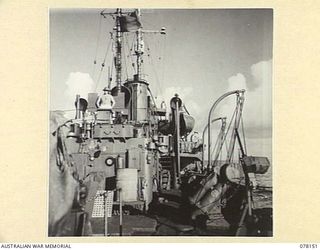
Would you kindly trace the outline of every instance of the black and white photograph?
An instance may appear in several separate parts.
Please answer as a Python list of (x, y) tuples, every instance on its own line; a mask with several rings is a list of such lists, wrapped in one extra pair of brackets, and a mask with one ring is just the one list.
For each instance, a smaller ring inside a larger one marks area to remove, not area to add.
[(49, 105), (48, 228), (48, 237), (75, 236), (115, 237), (128, 236), (184, 236), (273, 237), (273, 166), (273, 126), (273, 8), (188, 9), (64, 8), (49, 8), (49, 34), (48, 38), (49, 58)]

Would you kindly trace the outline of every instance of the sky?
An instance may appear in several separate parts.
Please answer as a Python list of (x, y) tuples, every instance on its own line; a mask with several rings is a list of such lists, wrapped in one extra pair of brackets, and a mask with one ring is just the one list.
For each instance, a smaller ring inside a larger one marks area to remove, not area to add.
[[(230, 90), (241, 89), (246, 89), (243, 116), (248, 151), (253, 155), (265, 155), (272, 158), (272, 68), (273, 14), (271, 9), (151, 9), (145, 10), (141, 9), (143, 28), (149, 30), (158, 30), (162, 27), (166, 28), (166, 35), (157, 34), (153, 35), (149, 34), (145, 35), (145, 51), (143, 72), (158, 103), (164, 100), (168, 103), (175, 93), (179, 94), (188, 110), (194, 117), (196, 121), (195, 129), (201, 133), (208, 119), (208, 113), (211, 106), (218, 97)], [(109, 44), (110, 32), (114, 26), (114, 22), (111, 17), (101, 18), (99, 14), (102, 9), (50, 9), (50, 110), (66, 110), (73, 109), (75, 96), (78, 93), (85, 97), (86, 92), (95, 91), (100, 92), (107, 83), (107, 65), (111, 67), (112, 45), (107, 54), (104, 70), (99, 72)], [(224, 101), (213, 117), (225, 116), (230, 117), (235, 106), (235, 98), (231, 97)], [(126, 35), (125, 40), (129, 41), (129, 46), (124, 48), (126, 63), (128, 69), (123, 71), (123, 79), (131, 76), (133, 72), (128, 54), (132, 39), (132, 35)], [(214, 129), (219, 129), (219, 124), (215, 124)]]

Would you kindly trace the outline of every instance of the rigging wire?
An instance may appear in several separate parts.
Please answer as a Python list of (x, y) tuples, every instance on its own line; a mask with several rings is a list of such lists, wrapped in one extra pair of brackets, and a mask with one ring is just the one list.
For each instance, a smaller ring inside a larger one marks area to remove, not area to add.
[(226, 132), (224, 137), (223, 140), (222, 145), (223, 143), (226, 147), (226, 151), (228, 152), (229, 151), (227, 143), (227, 136), (230, 130), (231, 126), (233, 123), (234, 117), (235, 119), (235, 114), (237, 109), (237, 105), (234, 110), (230, 121)]
[[(236, 129), (241, 126), (242, 128), (244, 143), (245, 141), (244, 131), (243, 127), (242, 112), (242, 106), (243, 102), (241, 97), (239, 96), (238, 95), (237, 102), (238, 109), (237, 112), (237, 116), (236, 114), (237, 118), (235, 120), (235, 125), (233, 125), (237, 128)], [(234, 138), (235, 141), (236, 139), (236, 135), (235, 131), (236, 133), (235, 129), (233, 132)], [(245, 155), (246, 153), (246, 145), (245, 147)], [(242, 143), (238, 141), (238, 144)], [(238, 161), (240, 158), (241, 157), (238, 157)], [(239, 122), (240, 122), (242, 123), (239, 124)], [(238, 124), (237, 123), (238, 120)], [(240, 138), (240, 135), (239, 136)]]
[[(225, 145), (224, 143), (226, 150), (226, 159), (228, 155), (227, 151), (228, 152), (229, 151), (229, 147), (228, 146), (227, 141), (225, 141)], [(229, 161), (227, 159), (227, 161), (225, 162), (231, 163), (229, 162), (231, 161), (227, 162)]]
[[(130, 50), (131, 52), (134, 51), (134, 39), (132, 39), (132, 42)], [(133, 57), (132, 59), (132, 63), (133, 71), (136, 72), (136, 68), (135, 63), (133, 60)], [(129, 47), (129, 42), (128, 45)]]
[(236, 138), (235, 129), (237, 125), (237, 118), (239, 114), (239, 106), (237, 102), (236, 111), (234, 122), (234, 129), (232, 130), (231, 139), (232, 141), (234, 137), (233, 145), (228, 145), (230, 146), (229, 149), (230, 150), (232, 149), (233, 150), (230, 155), (231, 159), (230, 157), (230, 162), (234, 162), (234, 146), (236, 142)]
[(219, 133), (216, 141), (213, 149), (211, 153), (211, 158), (215, 152), (216, 149), (218, 145), (220, 134), (221, 133)]
[(125, 41), (128, 51), (128, 56), (126, 57), (130, 58), (132, 69), (133, 67), (133, 72), (137, 71), (135, 69), (134, 62), (132, 54), (132, 48), (129, 47), (129, 37), (126, 33), (125, 37), (126, 43)]
[(162, 56), (162, 78), (161, 80), (163, 84), (165, 80), (165, 67), (166, 63), (165, 65), (166, 53), (166, 43), (167, 37), (165, 34), (164, 39), (163, 51)]
[(113, 58), (111, 58), (111, 62), (112, 60), (111, 65), (110, 78), (109, 77), (110, 82), (110, 86), (113, 78), (113, 73), (114, 67)]
[(98, 50), (100, 42), (101, 31), (102, 15), (100, 15), (98, 26), (98, 30), (97, 33), (98, 31), (97, 38), (96, 47), (94, 59), (92, 71), (92, 75), (94, 78), (96, 68), (97, 60)]
[(101, 67), (98, 78), (95, 84), (95, 93), (99, 84), (101, 78), (102, 72), (105, 66), (106, 59), (112, 43), (113, 43), (113, 39), (114, 38), (110, 39), (109, 43), (108, 43), (106, 52), (104, 58), (103, 63), (102, 61)]
[(185, 105), (184, 103), (183, 106), (183, 107), (187, 114), (190, 115), (189, 111), (188, 110)]
[(238, 95), (237, 97), (235, 112), (235, 118), (233, 122), (234, 122), (234, 129), (232, 131), (230, 138), (230, 143), (229, 147), (228, 154), (230, 158), (230, 160), (228, 161), (233, 160), (233, 159), (234, 153), (233, 155), (234, 149), (234, 148), (236, 140), (235, 128), (239, 129), (235, 126), (240, 126), (237, 123), (240, 114), (240, 119), (241, 117), (241, 99)]
[(160, 95), (163, 96), (162, 89), (160, 86), (161, 86), (157, 72), (155, 69), (154, 63), (151, 51), (148, 43), (146, 37), (145, 39), (145, 43), (148, 50), (149, 56), (148, 56), (150, 59), (150, 63), (152, 67), (155, 77), (157, 85), (157, 86), (159, 90)]
[(127, 64), (126, 60), (127, 62), (126, 57), (126, 51), (124, 48), (123, 50), (124, 60), (123, 58), (124, 63), (125, 71), (127, 79), (128, 79), (128, 69)]
[(153, 95), (150, 88), (148, 86), (147, 88), (149, 92), (153, 102), (155, 106), (155, 108), (157, 108), (157, 104), (156, 103)]
[[(213, 162), (213, 166), (215, 166), (218, 161), (219, 158), (219, 156), (221, 161), (222, 150), (223, 146), (222, 144), (218, 149), (217, 154), (216, 152), (216, 156)], [(223, 141), (223, 139), (225, 135), (224, 131), (221, 130), (218, 136), (217, 142), (219, 139), (219, 141)]]
[(247, 156), (247, 149), (246, 140), (244, 127), (243, 122), (243, 116), (241, 116), (241, 123), (242, 131), (244, 146), (245, 153)]
[(220, 150), (221, 151), (220, 154), (219, 161), (221, 162), (222, 161), (223, 153), (222, 149), (223, 147), (223, 143), (222, 146)]

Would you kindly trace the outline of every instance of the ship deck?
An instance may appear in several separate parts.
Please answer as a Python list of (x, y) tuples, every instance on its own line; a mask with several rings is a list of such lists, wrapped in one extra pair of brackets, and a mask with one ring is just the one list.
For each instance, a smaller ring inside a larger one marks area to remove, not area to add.
[[(234, 232), (230, 231), (229, 223), (223, 218), (219, 208), (214, 209), (208, 216), (208, 220), (195, 222), (186, 220), (185, 212), (188, 213), (181, 206), (182, 203), (180, 191), (176, 190), (170, 190), (168, 191), (162, 192), (158, 198), (162, 202), (151, 205), (149, 214), (123, 215), (122, 236), (233, 236)], [(266, 229), (264, 233), (260, 236), (271, 236), (272, 228), (272, 217), (269, 215), (272, 214), (270, 200), (270, 192), (265, 192), (257, 191), (254, 197), (255, 203), (255, 213), (259, 216), (264, 218), (262, 227)], [(114, 216), (108, 219), (108, 236), (119, 236), (120, 227), (119, 226), (119, 216)], [(104, 236), (104, 220), (100, 220), (92, 221), (92, 225), (95, 230), (93, 231), (94, 236)]]

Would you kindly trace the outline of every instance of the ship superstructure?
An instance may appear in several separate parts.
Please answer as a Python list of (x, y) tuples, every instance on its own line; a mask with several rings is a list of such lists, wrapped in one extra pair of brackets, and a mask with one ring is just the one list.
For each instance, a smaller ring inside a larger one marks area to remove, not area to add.
[[(195, 120), (189, 113), (178, 94), (172, 93), (169, 112), (164, 105), (158, 107), (153, 97), (148, 81), (144, 79), (142, 73), (144, 50), (144, 33), (157, 33), (165, 35), (165, 27), (158, 30), (143, 30), (140, 10), (125, 11), (118, 9), (113, 12), (100, 12), (103, 17), (112, 17), (116, 23), (111, 37), (114, 41), (114, 59), (115, 79), (109, 80), (103, 90), (104, 94), (91, 93), (85, 98), (77, 94), (75, 102), (76, 113), (74, 118), (58, 128), (55, 134), (57, 138), (58, 165), (67, 167), (78, 184), (71, 211), (67, 215), (72, 225), (67, 234), (72, 235), (132, 235), (140, 233), (144, 235), (156, 234), (157, 222), (156, 216), (163, 216), (162, 211), (172, 196), (179, 197), (178, 208), (182, 221), (177, 224), (186, 225), (181, 231), (193, 232), (198, 220), (215, 208), (222, 207), (225, 218), (235, 229), (237, 234), (247, 218), (252, 216), (251, 192), (254, 173), (265, 173), (270, 165), (266, 157), (249, 157), (244, 149), (239, 131), (244, 99), (244, 89), (226, 93), (214, 103), (208, 117), (208, 122), (201, 141), (193, 131)], [(131, 79), (122, 80), (124, 39), (122, 35), (127, 32), (135, 34), (134, 54), (135, 58), (135, 73)], [(217, 105), (225, 98), (232, 95), (236, 96), (235, 114), (231, 119), (228, 131), (226, 125), (227, 117), (216, 118), (212, 115)], [(221, 121), (221, 127), (215, 147), (211, 146), (211, 123)], [(232, 164), (231, 159), (235, 152), (236, 143), (240, 149), (240, 163), (236, 166)], [(221, 160), (220, 154), (227, 139), (227, 132), (231, 134), (228, 143), (228, 153), (226, 159)], [(205, 159), (204, 143), (206, 135), (208, 143), (207, 148), (208, 159)], [(51, 235), (61, 235), (61, 231), (52, 228)], [(59, 228), (63, 227), (63, 220), (59, 220)]]

